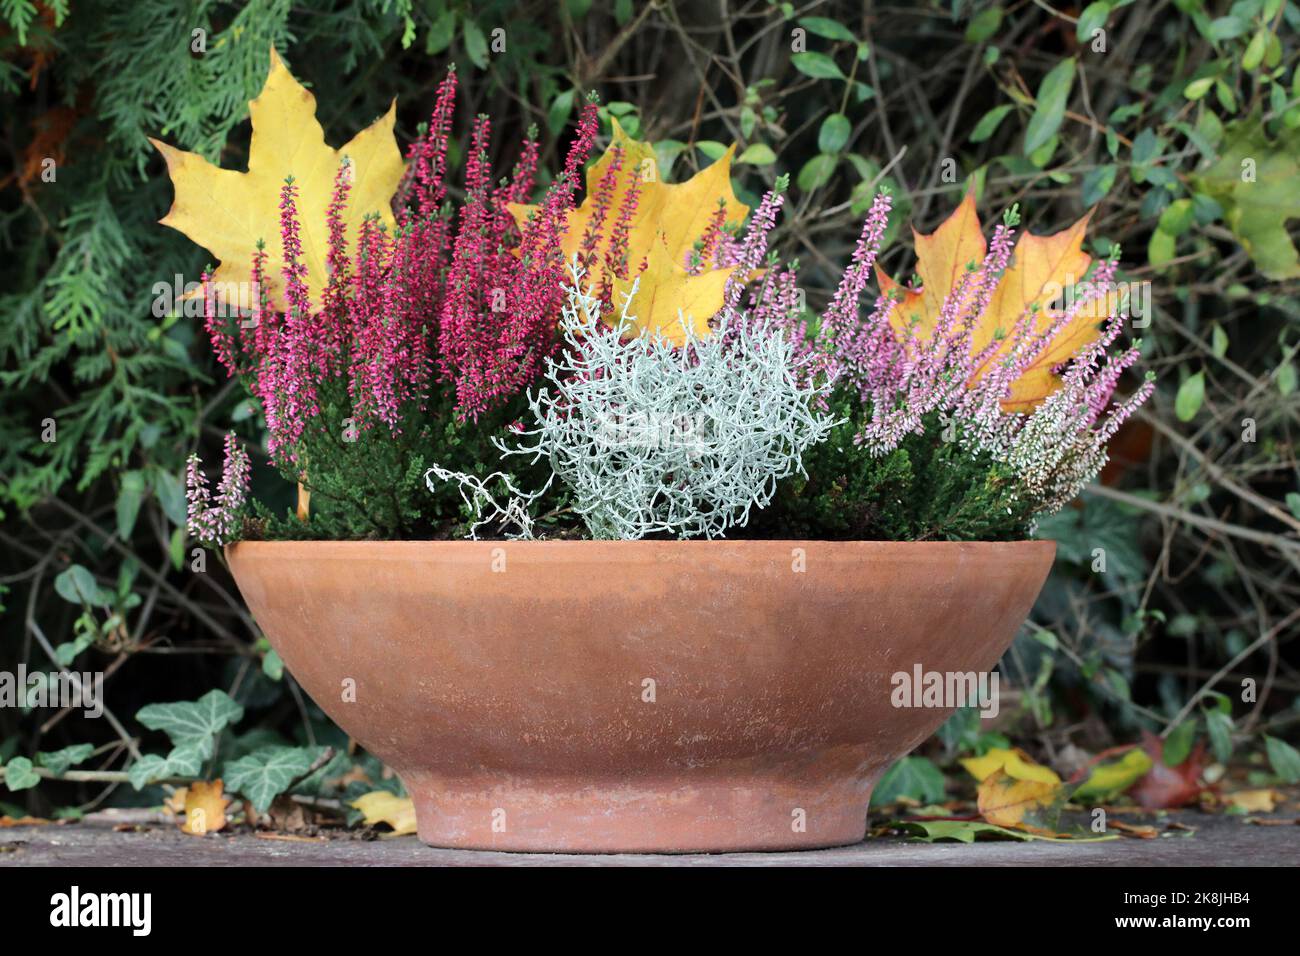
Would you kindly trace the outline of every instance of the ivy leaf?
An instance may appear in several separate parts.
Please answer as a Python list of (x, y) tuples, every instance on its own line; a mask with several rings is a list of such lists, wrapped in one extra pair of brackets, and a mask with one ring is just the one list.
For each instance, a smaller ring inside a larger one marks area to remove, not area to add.
[(24, 757), (15, 757), (4, 765), (6, 787), (11, 791), (18, 791), (34, 787), (39, 783), (40, 777), (35, 773), (31, 760)]
[(37, 754), (37, 760), (39, 764), (49, 770), (56, 776), (62, 776), (68, 769), (83, 762), (93, 754), (94, 750), (93, 745), (87, 743), (74, 745), (52, 752), (42, 752)]
[(230, 790), (241, 794), (248, 799), (259, 813), (264, 813), (276, 797), (287, 790), (293, 782), (307, 773), (324, 748), (266, 747), (224, 765), (223, 776), (225, 784)]
[(1029, 156), (1046, 144), (1057, 132), (1063, 120), (1075, 76), (1076, 62), (1074, 58), (1069, 58), (1056, 65), (1044, 78), (1038, 89), (1035, 111), (1029, 122), (1025, 135), (1024, 154)]
[(164, 731), (176, 747), (193, 747), (203, 760), (211, 756), (215, 736), (228, 725), (238, 722), (243, 717), (243, 708), (223, 691), (214, 689), (195, 702), (181, 702), (147, 705), (136, 714), (136, 719), (148, 729)]
[(1025, 831), (1019, 831), (977, 820), (960, 820), (910, 818), (889, 822), (889, 827), (906, 831), (912, 838), (928, 843), (947, 840), (970, 844), (983, 837), (1029, 841), (1045, 840), (1049, 842), (1070, 843), (1098, 842), (1118, 839), (1118, 835), (1107, 835), (1095, 837), (1059, 837)]
[(893, 804), (904, 798), (925, 803), (940, 802), (944, 797), (944, 778), (941, 771), (927, 758), (919, 756), (909, 756), (901, 759), (887, 770), (873, 790), (870, 803), (873, 807)]
[(166, 757), (154, 754), (146, 754), (132, 764), (128, 771), (128, 780), (136, 791), (159, 780), (175, 778), (190, 778), (199, 776), (204, 758), (197, 745), (176, 746)]

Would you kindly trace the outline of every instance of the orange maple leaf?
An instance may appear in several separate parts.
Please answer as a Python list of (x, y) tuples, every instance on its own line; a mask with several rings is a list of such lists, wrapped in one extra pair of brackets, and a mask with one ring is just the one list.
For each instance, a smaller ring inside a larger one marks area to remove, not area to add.
[[(1093, 260), (1082, 248), (1091, 211), (1066, 229), (1046, 237), (1022, 233), (1013, 251), (1011, 262), (997, 283), (987, 308), (972, 335), (971, 354), (978, 354), (1000, 337), (1009, 337), (1028, 309), (1038, 305), (1034, 333), (1045, 332), (1061, 313), (1057, 307), (1065, 290), (1082, 281)], [(902, 288), (877, 266), (876, 271), (882, 294), (897, 290), (899, 300), (890, 311), (889, 319), (899, 335), (914, 334), (923, 341), (932, 335), (945, 299), (953, 292), (970, 264), (980, 265), (988, 249), (978, 218), (973, 191), (969, 192), (951, 216), (929, 235), (913, 231), (921, 289)], [(1060, 386), (1054, 370), (1099, 336), (1098, 313), (1104, 309), (1084, 306), (1016, 380), (1002, 406), (1007, 412), (1029, 412)], [(972, 384), (1013, 347), (1009, 339), (973, 376)]]

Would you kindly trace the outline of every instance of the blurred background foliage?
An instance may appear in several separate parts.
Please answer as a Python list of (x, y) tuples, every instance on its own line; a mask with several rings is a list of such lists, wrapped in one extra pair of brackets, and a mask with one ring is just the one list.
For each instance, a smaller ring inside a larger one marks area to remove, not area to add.
[[(907, 221), (928, 232), (974, 187), (986, 222), (1017, 202), (1031, 231), (1054, 232), (1093, 207), (1091, 249), (1120, 244), (1149, 367), (1159, 374), (1160, 391), (1119, 438), (1102, 482), (1041, 530), (1061, 543), (1057, 567), (1027, 629), (1003, 663), (1011, 685), (996, 729), (960, 713), (925, 750), (937, 763), (1011, 739), (1061, 766), (1152, 730), (1175, 752), (1204, 737), (1221, 765), (1234, 760), (1262, 779), (1300, 777), (1291, 740), (1300, 721), (1300, 487), (1296, 456), (1299, 261), (1289, 225), (1300, 212), (1300, 6), (1281, 0), (934, 1), (917, 3), (622, 0), (516, 3), (431, 0), (187, 0), (0, 0), (0, 93), (4, 113), (0, 189), (0, 601), (0, 669), (106, 671), (109, 721), (49, 710), (0, 709), (0, 761), (91, 742), (87, 766), (112, 770), (155, 742), (132, 718), (141, 706), (224, 690), (248, 710), (235, 753), (261, 742), (312, 743), (337, 735), (277, 664), (215, 554), (203, 558), (184, 537), (183, 459), (197, 449), (211, 462), (226, 429), (260, 440), (257, 414), (219, 372), (195, 317), (155, 308), (161, 290), (197, 280), (207, 254), (156, 222), (168, 209), (172, 190), (147, 137), (157, 136), (237, 169), (247, 157), (247, 100), (261, 88), (272, 43), (317, 96), (328, 138), (337, 144), (398, 100), (400, 142), (412, 140), (449, 60), (461, 71), (460, 134), (475, 113), (490, 113), (501, 164), (530, 124), (543, 130), (543, 165), (553, 169), (588, 91), (633, 134), (654, 141), (663, 173), (680, 180), (738, 142), (737, 193), (751, 203), (784, 172), (794, 181), (776, 242), (803, 263), (810, 308), (823, 306), (874, 190), (887, 184), (898, 200), (884, 265), (897, 277), (911, 273)], [(135, 799), (128, 788), (84, 781), (0, 796), (72, 815), (102, 802)], [(933, 798), (929, 763), (892, 788)], [(265, 470), (259, 495), (292, 495)]]

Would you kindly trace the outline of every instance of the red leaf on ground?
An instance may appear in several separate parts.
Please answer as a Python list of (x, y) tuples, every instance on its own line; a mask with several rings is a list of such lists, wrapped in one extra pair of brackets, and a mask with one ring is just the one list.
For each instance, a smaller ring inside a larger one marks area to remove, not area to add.
[(1164, 739), (1144, 731), (1143, 746), (1153, 762), (1153, 767), (1127, 792), (1142, 806), (1150, 809), (1181, 807), (1197, 801), (1200, 795), (1206, 788), (1201, 776), (1206, 764), (1204, 743), (1198, 743), (1184, 762), (1176, 767), (1167, 767), (1162, 758)]

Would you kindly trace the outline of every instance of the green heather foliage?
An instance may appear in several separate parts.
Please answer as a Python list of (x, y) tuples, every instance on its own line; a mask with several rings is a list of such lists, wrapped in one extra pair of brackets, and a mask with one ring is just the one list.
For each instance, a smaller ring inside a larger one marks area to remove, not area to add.
[(944, 428), (934, 416), (926, 421), (926, 435), (909, 437), (898, 450), (877, 458), (853, 441), (862, 426), (862, 405), (854, 397), (838, 392), (831, 402), (832, 411), (841, 422), (825, 441), (806, 452), (804, 464), (809, 477), (794, 476), (783, 482), (770, 508), (755, 514), (743, 537), (872, 540), (1001, 540), (1028, 537), (1033, 515), (1014, 499), (1012, 478), (984, 456), (973, 456), (953, 443), (933, 440)]

